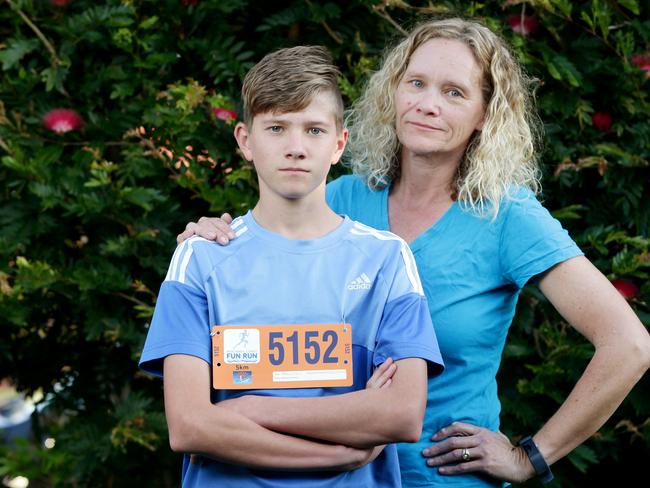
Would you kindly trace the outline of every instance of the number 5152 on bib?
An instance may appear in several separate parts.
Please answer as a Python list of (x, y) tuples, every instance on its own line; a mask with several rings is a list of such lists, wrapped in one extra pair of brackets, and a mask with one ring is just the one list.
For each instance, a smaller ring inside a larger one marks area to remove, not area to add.
[(352, 337), (350, 324), (287, 324), (285, 325), (217, 325), (212, 327), (212, 385), (214, 389), (264, 389), (351, 386), (353, 382), (352, 355)]

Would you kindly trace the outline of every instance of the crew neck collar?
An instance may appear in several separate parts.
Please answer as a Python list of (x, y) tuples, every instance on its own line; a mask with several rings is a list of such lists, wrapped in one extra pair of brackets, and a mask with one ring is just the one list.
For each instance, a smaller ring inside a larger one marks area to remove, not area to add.
[(313, 239), (290, 239), (263, 227), (256, 221), (251, 211), (249, 211), (243, 216), (245, 225), (258, 237), (262, 238), (274, 246), (292, 252), (307, 252), (316, 251), (333, 245), (339, 242), (342, 238), (347, 233), (353, 222), (348, 216), (342, 216), (343, 220), (335, 229), (319, 238)]

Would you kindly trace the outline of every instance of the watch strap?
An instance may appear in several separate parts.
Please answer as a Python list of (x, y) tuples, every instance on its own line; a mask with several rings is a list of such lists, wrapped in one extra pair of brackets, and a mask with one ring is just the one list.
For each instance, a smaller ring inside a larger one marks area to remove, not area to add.
[(518, 445), (522, 447), (527, 455), (537, 475), (542, 483), (549, 483), (554, 477), (550, 468), (534, 442), (531, 436), (527, 436), (519, 441)]

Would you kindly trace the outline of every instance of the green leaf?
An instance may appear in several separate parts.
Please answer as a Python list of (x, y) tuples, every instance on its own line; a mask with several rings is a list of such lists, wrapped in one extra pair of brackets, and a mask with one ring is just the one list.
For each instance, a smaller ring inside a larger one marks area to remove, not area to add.
[(618, 0), (618, 3), (632, 12), (633, 14), (638, 15), (640, 14), (639, 4), (638, 4), (637, 0)]
[(148, 18), (141, 22), (139, 27), (143, 29), (148, 29), (153, 27), (158, 23), (159, 19), (159, 17), (154, 15), (154, 16)]
[(585, 206), (580, 204), (574, 204), (560, 209), (554, 210), (550, 213), (557, 219), (562, 220), (578, 219), (582, 218), (579, 211), (587, 210)]
[(593, 19), (583, 10), (580, 14), (581, 19), (585, 21), (593, 33), (594, 30), (595, 32), (595, 20)]
[(507, 344), (504, 350), (505, 354), (512, 357), (524, 357), (530, 355), (534, 350), (530, 345), (522, 344)]
[(15, 278), (15, 285), (25, 292), (39, 291), (41, 292), (59, 279), (58, 273), (55, 270), (49, 263), (42, 261), (29, 261), (20, 255), (16, 260), (18, 271)]
[(648, 161), (635, 154), (632, 154), (624, 150), (615, 144), (607, 143), (601, 143), (594, 146), (601, 154), (609, 154), (618, 157), (618, 163), (628, 166), (648, 166)]
[(567, 80), (571, 85), (575, 87), (579, 87), (582, 83), (582, 76), (573, 63), (564, 56), (560, 55), (556, 55), (553, 59), (554, 64), (557, 68), (562, 74), (562, 78)]
[(573, 5), (570, 0), (550, 0), (550, 2), (553, 6), (557, 7), (560, 11), (566, 18), (570, 18), (572, 10)]
[(594, 464), (598, 463), (598, 458), (594, 450), (584, 444), (577, 447), (567, 456), (571, 463), (582, 473), (586, 473), (589, 467)]
[(552, 77), (556, 79), (557, 80), (562, 80), (562, 77), (559, 71), (555, 65), (550, 61), (549, 60), (546, 64), (548, 70)]
[(5, 72), (18, 63), (21, 59), (39, 46), (40, 44), (37, 39), (10, 39), (7, 43), (7, 48), (0, 51), (0, 62), (2, 62), (2, 68)]
[(163, 201), (165, 198), (161, 192), (155, 189), (138, 187), (125, 187), (120, 192), (120, 197), (131, 203), (140, 207), (147, 211), (152, 211), (154, 203)]

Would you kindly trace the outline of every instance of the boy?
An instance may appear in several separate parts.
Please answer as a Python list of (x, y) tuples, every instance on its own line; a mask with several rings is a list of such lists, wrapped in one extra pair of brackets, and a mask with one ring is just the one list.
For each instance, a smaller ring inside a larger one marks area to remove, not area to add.
[[(255, 164), (261, 192), (256, 207), (231, 225), (239, 237), (225, 248), (200, 238), (189, 239), (177, 248), (161, 290), (140, 362), (141, 368), (164, 377), (165, 406), (172, 450), (202, 455), (184, 458), (183, 486), (294, 486), (393, 487), (401, 485), (396, 450), (392, 442), (413, 442), (419, 439), (426, 397), (427, 363), (438, 372), (443, 366), (413, 258), (407, 245), (393, 234), (377, 231), (335, 214), (325, 203), (325, 182), (330, 165), (337, 163), (345, 147), (348, 131), (342, 127), (343, 105), (337, 83), (338, 72), (324, 48), (302, 46), (270, 53), (246, 74), (242, 89), (245, 121), (235, 126), (235, 137), (245, 158)], [(255, 387), (258, 372), (250, 372), (251, 364), (239, 364), (224, 377), (232, 382), (215, 390), (216, 406), (210, 402), (211, 385), (227, 365), (221, 354), (237, 357), (252, 354), (281, 379), (276, 386)], [(388, 387), (363, 389), (374, 368), (393, 357), (398, 365)], [(333, 353), (334, 344), (345, 341), (346, 324), (351, 324), (351, 366), (340, 358), (345, 348)], [(310, 388), (287, 388), (294, 373), (304, 380), (314, 371), (304, 371), (315, 363), (320, 380), (308, 380)], [(260, 337), (269, 334), (269, 358), (258, 359)], [(342, 373), (349, 386), (330, 387)], [(211, 349), (211, 340), (223, 332), (223, 342)], [(341, 324), (324, 333), (317, 324)], [(298, 371), (286, 371), (291, 360), (299, 362)], [(231, 345), (226, 345), (226, 334), (231, 333)]]

